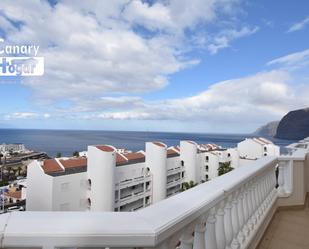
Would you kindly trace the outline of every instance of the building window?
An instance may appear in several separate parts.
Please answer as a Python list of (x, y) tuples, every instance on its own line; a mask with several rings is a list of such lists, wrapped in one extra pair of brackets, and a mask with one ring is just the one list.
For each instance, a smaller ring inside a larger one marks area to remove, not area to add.
[(185, 161), (181, 160), (181, 166), (184, 166), (184, 162)]
[(146, 190), (150, 189), (150, 182), (146, 182)]
[(206, 172), (207, 171), (209, 170), (209, 166), (207, 164), (205, 167)]
[(209, 156), (206, 156), (206, 162), (210, 161), (209, 160)]
[(89, 198), (87, 200), (89, 208), (91, 205), (91, 199)]
[(205, 176), (206, 181), (210, 180), (209, 179), (209, 177), (207, 173)]
[(88, 179), (87, 181), (88, 185), (87, 183), (88, 189), (89, 190), (91, 190), (91, 186), (92, 184), (91, 179)]
[(264, 147), (264, 152), (267, 152), (267, 147)]
[(69, 183), (62, 183), (61, 186), (61, 191), (68, 191), (69, 189)]
[(145, 205), (150, 204), (150, 197), (148, 195), (145, 199), (145, 204), (147, 204)]
[(226, 155), (229, 157), (232, 155), (229, 153)]
[(182, 172), (181, 175), (182, 178), (184, 178), (184, 172)]
[(267, 156), (267, 153), (264, 153), (264, 156)]

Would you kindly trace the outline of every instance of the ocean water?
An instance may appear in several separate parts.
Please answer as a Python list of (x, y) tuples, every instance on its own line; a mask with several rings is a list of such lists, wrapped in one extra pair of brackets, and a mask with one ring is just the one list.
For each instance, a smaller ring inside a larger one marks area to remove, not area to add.
[[(50, 156), (55, 156), (58, 151), (64, 156), (71, 156), (74, 151), (82, 151), (87, 150), (87, 145), (104, 144), (112, 145), (118, 148), (125, 148), (134, 151), (145, 149), (145, 142), (150, 141), (161, 141), (169, 146), (178, 145), (180, 140), (192, 140), (198, 143), (214, 143), (222, 146), (223, 147), (235, 147), (237, 143), (243, 140), (247, 137), (254, 137), (250, 134), (213, 134), (191, 133), (151, 132), (107, 131), (96, 131), (74, 130), (40, 130), (18, 129), (0, 129), (0, 143), (23, 143), (28, 148), (33, 150), (45, 152)], [(268, 138), (278, 145), (282, 147), (294, 142), (294, 140), (283, 140), (271, 138)]]

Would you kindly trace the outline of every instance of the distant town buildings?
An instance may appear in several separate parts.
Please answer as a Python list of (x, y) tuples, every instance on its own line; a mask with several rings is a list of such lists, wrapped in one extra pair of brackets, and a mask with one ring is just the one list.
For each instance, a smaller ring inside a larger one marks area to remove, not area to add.
[(238, 144), (237, 146), (237, 150), (239, 153), (239, 157), (243, 159), (255, 160), (264, 156), (275, 155), (279, 155), (280, 153), (280, 147), (278, 146), (274, 146), (274, 144), (270, 141), (264, 138), (258, 137), (260, 138), (252, 138), (246, 139)]
[(279, 147), (264, 138), (251, 138), (239, 143), (237, 148), (224, 149), (212, 144), (200, 145), (192, 141), (181, 141), (179, 146), (168, 147), (161, 142), (146, 142), (145, 151), (132, 152), (123, 149), (119, 150), (109, 145), (96, 145), (88, 146), (88, 151), (82, 154), (83, 156), (72, 158), (58, 158), (41, 161), (35, 160), (28, 167), (26, 200), (26, 210), (31, 211), (133, 211), (157, 202), (180, 192), (184, 183), (192, 182), (196, 184), (213, 179), (218, 176), (218, 167), (227, 162), (231, 167), (236, 168), (250, 161), (266, 156), (279, 156)]
[(0, 153), (4, 154), (18, 152), (22, 152), (26, 151), (26, 149), (24, 145), (25, 144), (15, 143), (13, 144), (0, 144)]

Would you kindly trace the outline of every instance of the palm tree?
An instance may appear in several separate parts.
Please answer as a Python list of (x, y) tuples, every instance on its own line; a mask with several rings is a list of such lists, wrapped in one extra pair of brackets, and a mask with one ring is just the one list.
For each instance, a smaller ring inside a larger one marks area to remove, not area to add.
[(72, 157), (79, 157), (79, 152), (78, 151), (74, 151), (72, 155), (74, 156)]
[(235, 168), (231, 167), (231, 162), (229, 161), (230, 162), (219, 163), (218, 174), (218, 176), (220, 176), (233, 170)]
[(183, 182), (182, 187), (182, 191), (184, 191), (194, 187), (198, 184), (193, 182), (195, 181), (190, 181), (188, 182)]
[(20, 165), (17, 170), (18, 170), (18, 174), (19, 176), (22, 170), (22, 167)]

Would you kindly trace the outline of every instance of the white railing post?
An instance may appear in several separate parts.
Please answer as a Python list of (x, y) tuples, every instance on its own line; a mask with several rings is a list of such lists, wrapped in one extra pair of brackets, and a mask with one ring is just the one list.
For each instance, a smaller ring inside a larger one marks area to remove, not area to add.
[[(153, 249), (170, 249), (171, 248), (169, 244), (169, 240), (167, 240), (161, 243), (157, 246)], [(149, 248), (142, 248), (145, 249), (151, 249)]]
[(290, 195), (292, 191), (292, 182), (293, 176), (292, 167), (293, 161), (291, 160), (283, 160), (285, 161), (280, 161), (278, 167), (279, 172), (278, 179), (278, 193), (280, 197), (286, 197)]
[(243, 196), (243, 204), (244, 220), (244, 232), (245, 236), (248, 236), (250, 232), (250, 227), (248, 225), (249, 214), (248, 201), (247, 202), (248, 195), (247, 184), (244, 185)]
[(224, 224), (226, 240), (226, 248), (231, 248), (231, 245), (233, 237), (233, 233), (232, 218), (231, 210), (232, 208), (232, 199), (233, 197), (231, 193), (227, 198), (224, 210), (225, 211), (224, 220)]
[(255, 178), (251, 186), (251, 190), (250, 193), (251, 191), (252, 207), (252, 212), (253, 210), (252, 217), (253, 225), (255, 226), (257, 223), (258, 217), (257, 212), (257, 208), (256, 191), (256, 180)]
[(266, 192), (267, 194), (266, 185), (266, 176), (263, 176), (261, 183), (261, 187), (262, 199), (262, 205), (261, 203), (262, 210), (262, 214), (263, 216), (266, 209)]
[(185, 228), (182, 233), (180, 239), (181, 244), (180, 245), (180, 249), (192, 249), (193, 243), (193, 238), (191, 229), (188, 227), (189, 228)]
[(216, 214), (215, 208), (212, 208), (210, 211), (209, 215), (206, 222), (205, 241), (205, 248), (208, 249), (217, 249), (216, 234), (216, 230), (215, 226), (216, 220), (215, 212)]
[(258, 214), (259, 218), (262, 216), (263, 212), (263, 193), (262, 186), (263, 180), (262, 176), (258, 179), (257, 184), (257, 191), (258, 207)]
[(237, 237), (239, 232), (240, 232), (239, 220), (238, 213), (238, 189), (233, 195), (232, 206), (231, 213), (231, 217), (233, 232), (233, 238), (231, 246), (232, 249), (238, 249), (240, 246), (239, 242)]
[(271, 197), (272, 191), (272, 170), (268, 170), (270, 171), (267, 174), (267, 200), (266, 198), (267, 202), (267, 205), (268, 207), (271, 202), (272, 196)]
[(246, 200), (247, 199), (248, 215), (248, 224), (250, 231), (253, 230), (254, 223), (253, 223), (252, 219), (253, 211), (252, 196), (251, 197), (252, 189), (252, 181), (250, 181), (247, 186), (247, 196)]
[(226, 240), (224, 224), (224, 213), (225, 215), (224, 208), (224, 201), (222, 201), (217, 205), (216, 216), (216, 224), (215, 226), (216, 234), (217, 248), (220, 249), (225, 249), (226, 245)]
[(205, 249), (205, 222), (202, 216), (198, 221), (196, 225), (195, 224), (194, 232), (193, 249)]
[(273, 171), (272, 185), (273, 197), (277, 196), (278, 193), (276, 187), (277, 183), (276, 178), (276, 168), (274, 168)]
[(240, 243), (243, 243), (246, 237), (244, 232), (245, 228), (244, 208), (243, 205), (243, 187), (240, 191), (238, 198), (238, 208), (237, 208), (239, 220), (239, 229), (238, 238)]

